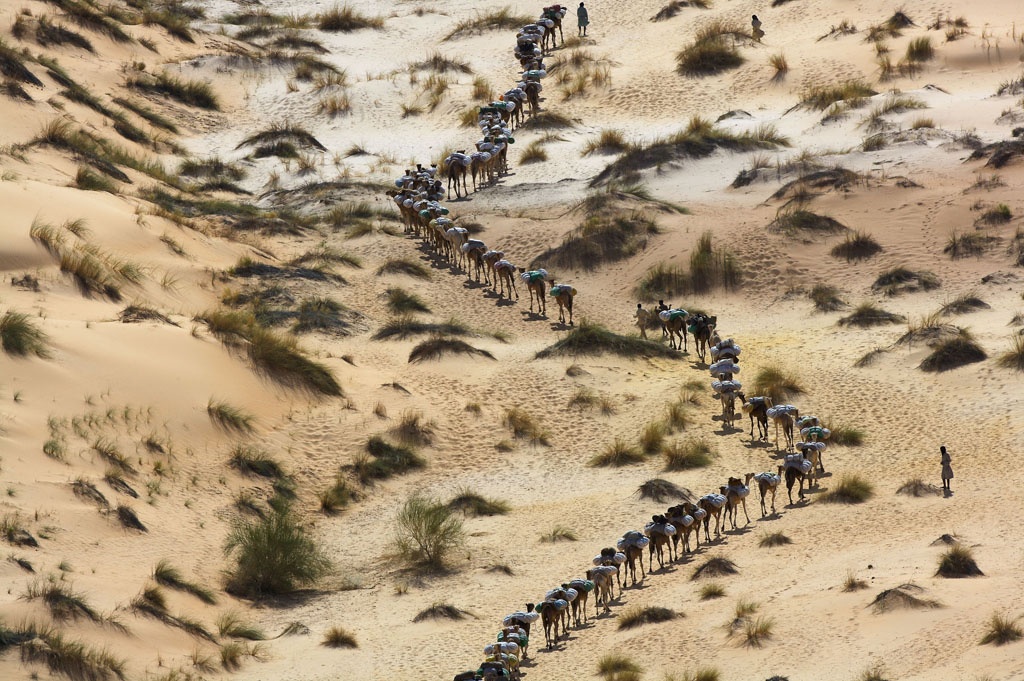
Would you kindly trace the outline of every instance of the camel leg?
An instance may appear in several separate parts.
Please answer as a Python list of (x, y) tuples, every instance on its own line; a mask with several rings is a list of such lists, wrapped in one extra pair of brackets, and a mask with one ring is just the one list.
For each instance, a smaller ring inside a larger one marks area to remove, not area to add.
[(760, 493), (760, 501), (762, 513), (762, 518), (766, 517), (767, 515), (765, 499), (766, 495), (766, 490), (761, 488)]
[(747, 524), (751, 523), (747, 510), (745, 498), (741, 499), (741, 500)]

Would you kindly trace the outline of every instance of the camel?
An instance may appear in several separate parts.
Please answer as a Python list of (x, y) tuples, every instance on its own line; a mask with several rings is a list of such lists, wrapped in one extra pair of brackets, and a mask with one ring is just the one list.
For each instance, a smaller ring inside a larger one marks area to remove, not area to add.
[(485, 282), (488, 282), (487, 271), (483, 257), (488, 250), (483, 241), (473, 239), (469, 239), (461, 246), (461, 250), (468, 259), (468, 266), (470, 271), (468, 274), (475, 270), (475, 281), (479, 283), (481, 272), (484, 272)]
[(595, 566), (613, 566), (616, 568), (615, 575), (615, 579), (619, 589), (619, 597), (622, 593), (621, 571), (618, 567), (626, 561), (626, 555), (615, 548), (611, 547), (602, 548), (599, 554), (593, 561)]
[[(784, 475), (786, 483), (789, 500), (791, 505), (794, 503), (792, 497), (792, 489), (797, 480), (799, 480), (798, 498), (802, 501), (805, 497), (803, 489), (807, 475), (810, 471), (810, 462), (802, 458), (802, 455), (788, 455), (784, 466), (779, 466), (779, 473), (780, 477)], [(800, 461), (790, 458), (800, 456)], [(808, 466), (803, 466), (802, 462), (807, 462)]]
[(541, 83), (534, 81), (530, 81), (525, 84), (524, 90), (530, 107), (530, 112), (531, 116), (536, 116), (540, 111), (540, 99)]
[(478, 177), (481, 185), (489, 178), (489, 165), (491, 158), (491, 154), (486, 151), (477, 151), (471, 155), (471, 161), (469, 169), (470, 175), (472, 179), (474, 192), (478, 191)]
[(741, 391), (738, 395), (741, 401), (741, 409), (743, 413), (749, 416), (751, 426), (750, 431), (751, 442), (755, 441), (753, 433), (755, 421), (756, 420), (758, 431), (758, 440), (767, 442), (769, 433), (767, 410), (773, 406), (770, 397), (752, 397), (747, 399)]
[(706, 361), (708, 350), (708, 343), (714, 330), (717, 320), (716, 316), (709, 316), (702, 314), (695, 314), (690, 319), (689, 330), (694, 336), (698, 357), (702, 363)]
[(569, 626), (571, 622), (571, 607), (579, 596), (575, 589), (570, 589), (560, 586), (551, 590), (546, 594), (545, 601), (563, 601), (567, 604), (561, 611), (561, 624), (563, 633), (567, 634)]
[(762, 518), (767, 516), (766, 498), (769, 493), (771, 497), (771, 508), (773, 515), (776, 511), (775, 504), (775, 497), (778, 486), (781, 481), (781, 476), (770, 472), (762, 472), (757, 474), (748, 473), (747, 476), (748, 481), (751, 477), (757, 481), (759, 490)]
[(467, 172), (467, 168), (470, 164), (471, 160), (464, 150), (460, 150), (445, 158), (443, 162), (443, 169), (448, 178), (448, 185), (447, 198), (451, 200), (452, 187), (454, 183), (456, 197), (460, 199), (462, 195), (459, 190), (461, 184), (463, 192), (468, 196)]
[(617, 548), (626, 555), (626, 564), (628, 571), (628, 576), (632, 577), (634, 587), (637, 583), (636, 574), (636, 563), (639, 562), (642, 580), (646, 577), (643, 564), (643, 549), (649, 544), (650, 540), (641, 533), (637, 531), (629, 531), (617, 543)]
[(740, 384), (734, 381), (715, 381), (712, 385), (716, 393), (717, 391), (722, 407), (722, 419), (725, 424), (723, 430), (728, 426), (730, 429), (733, 425), (735, 417), (735, 402), (738, 396), (742, 394), (738, 391)]
[(534, 297), (537, 301), (538, 313), (546, 317), (546, 300), (545, 295), (546, 291), (545, 282), (548, 276), (547, 270), (542, 269), (527, 271), (525, 268), (519, 267), (520, 279), (526, 283), (530, 298), (530, 311), (533, 312), (533, 307)]
[(781, 428), (786, 444), (786, 451), (790, 451), (794, 444), (794, 424), (799, 415), (798, 409), (792, 405), (780, 405), (766, 410), (766, 415), (775, 423), (775, 443), (776, 451), (781, 451), (779, 444), (779, 433)]
[(654, 515), (651, 522), (645, 528), (645, 535), (650, 538), (648, 563), (653, 571), (653, 556), (657, 555), (659, 562), (659, 569), (664, 569), (664, 548), (668, 547), (670, 561), (674, 560), (671, 538), (676, 535), (676, 528), (670, 523), (664, 515)]
[(544, 601), (537, 605), (537, 610), (540, 614), (542, 623), (544, 628), (546, 644), (548, 649), (552, 649), (557, 641), (559, 623), (562, 618), (562, 610), (559, 609), (554, 601)]
[(498, 279), (499, 291), (499, 297), (505, 296), (507, 291), (507, 296), (510, 301), (513, 291), (518, 301), (519, 295), (515, 283), (515, 277), (516, 267), (509, 261), (502, 259), (494, 263), (493, 270)]
[(599, 566), (586, 571), (585, 575), (586, 579), (594, 583), (596, 595), (595, 600), (595, 617), (599, 616), (599, 609), (602, 605), (605, 613), (610, 613), (610, 609), (609, 604), (612, 598), (612, 591), (613, 583), (611, 575), (613, 572), (617, 572), (618, 568), (614, 566)]
[[(659, 318), (662, 322), (663, 327), (663, 331), (667, 332), (671, 348), (688, 352), (687, 335), (687, 319), (689, 315), (687, 311), (682, 309), (669, 309), (659, 313)], [(679, 341), (675, 342), (678, 337)]]
[(588, 621), (588, 616), (586, 612), (586, 608), (589, 597), (589, 593), (595, 589), (595, 584), (591, 581), (579, 579), (573, 579), (569, 583), (561, 585), (564, 588), (571, 588), (577, 591), (578, 595), (577, 599), (572, 602), (572, 613), (576, 627), (581, 626), (581, 616), (584, 623)]
[(714, 516), (716, 528), (715, 533), (716, 537), (720, 537), (721, 513), (722, 509), (726, 502), (725, 496), (718, 494), (709, 494), (700, 498), (697, 505), (707, 513), (704, 519), (705, 538), (709, 543), (711, 540), (709, 530), (710, 519)]
[(562, 19), (564, 15), (563, 8), (559, 5), (555, 5), (543, 9), (543, 13), (541, 18), (549, 20), (553, 23), (548, 29), (545, 36), (550, 35), (551, 49), (555, 48), (554, 32), (557, 29), (561, 43), (564, 45), (564, 36), (562, 32)]
[(573, 301), (574, 297), (577, 293), (576, 289), (571, 286), (566, 284), (558, 285), (554, 279), (550, 279), (550, 288), (549, 293), (559, 305), (559, 319), (560, 323), (565, 324), (565, 311), (568, 310), (569, 314), (569, 320), (568, 325), (573, 327)]
[(819, 471), (824, 472), (823, 466), (821, 460), (821, 454), (825, 446), (825, 442), (797, 442), (794, 447), (799, 451), (805, 459), (811, 462), (811, 468), (808, 474), (808, 487), (812, 486), (816, 487), (818, 483)]
[(468, 230), (461, 227), (451, 227), (445, 231), (444, 237), (446, 242), (446, 246), (445, 250), (449, 254), (448, 259), (459, 268), (464, 267), (466, 258), (465, 254), (462, 250), (462, 246), (468, 241)]
[(746, 497), (749, 492), (749, 483), (754, 474), (747, 474), (743, 481), (735, 477), (728, 478), (728, 485), (720, 488), (721, 494), (726, 497), (726, 519), (731, 521), (733, 530), (738, 529), (736, 521), (739, 506), (742, 505), (747, 523), (750, 523), (746, 505)]
[(509, 641), (517, 644), (521, 653), (520, 657), (524, 659), (528, 657), (528, 633), (522, 626), (516, 625), (509, 626), (505, 625), (499, 632), (497, 638), (498, 642)]
[(489, 250), (483, 254), (482, 258), (485, 268), (485, 280), (492, 284), (492, 290), (497, 290), (498, 278), (498, 273), (494, 266), (504, 259), (505, 253), (501, 251), (493, 250)]
[[(677, 531), (672, 537), (673, 548), (677, 560), (683, 552), (691, 552), (689, 540), (691, 533), (701, 525), (687, 508), (687, 503), (668, 508), (665, 515), (668, 521), (676, 527)], [(699, 530), (696, 536), (699, 548)], [(678, 548), (681, 541), (682, 551)]]

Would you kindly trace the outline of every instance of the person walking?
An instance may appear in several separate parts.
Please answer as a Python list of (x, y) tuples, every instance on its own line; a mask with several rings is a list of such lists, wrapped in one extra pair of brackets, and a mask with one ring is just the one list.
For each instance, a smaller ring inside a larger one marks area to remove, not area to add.
[(947, 494), (951, 493), (950, 482), (954, 475), (951, 466), (951, 458), (945, 446), (940, 446), (941, 462), (942, 467), (941, 472), (941, 476), (943, 484), (943, 489)]
[(649, 322), (651, 313), (648, 311), (643, 309), (642, 303), (638, 303), (634, 317), (637, 325), (640, 331), (641, 338), (648, 339), (646, 328)]
[(585, 37), (587, 34), (587, 27), (589, 24), (589, 15), (588, 11), (584, 5), (584, 2), (580, 2), (577, 12), (578, 28), (578, 35)]
[(751, 21), (752, 29), (752, 38), (760, 43), (762, 37), (766, 34), (761, 30), (762, 22), (758, 19), (757, 15), (752, 15), (752, 23)]

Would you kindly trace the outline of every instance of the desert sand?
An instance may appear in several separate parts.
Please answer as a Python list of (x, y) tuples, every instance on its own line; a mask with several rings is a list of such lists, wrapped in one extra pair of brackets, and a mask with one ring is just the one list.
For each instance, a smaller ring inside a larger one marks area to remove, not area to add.
[[(500, 94), (518, 80), (514, 26), (447, 36), (458, 25), (500, 8), (465, 2), (352, 2), (354, 13), (381, 19), (380, 26), (339, 33), (316, 28), (331, 3), (235, 2), (67, 4), (29, 1), (0, 5), (4, 90), (0, 103), (0, 313), (23, 313), (47, 336), (45, 357), (0, 352), (0, 468), (5, 539), (0, 627), (49, 633), (0, 650), (0, 678), (83, 677), (44, 662), (55, 632), (119, 660), (96, 679), (442, 679), (477, 666), (505, 616), (587, 570), (593, 555), (668, 506), (637, 495), (643, 482), (662, 477), (700, 496), (743, 473), (776, 469), (783, 454), (749, 436), (746, 416), (729, 429), (695, 350), (653, 360), (605, 354), (537, 359), (536, 354), (572, 333), (550, 299), (546, 316), (531, 313), (524, 285), (517, 300), (502, 299), (405, 231), (385, 190), (412, 165), (438, 163), (445, 151), (472, 147), (477, 131), (459, 118), (482, 103), (473, 87)], [(805, 388), (787, 401), (864, 437), (861, 445), (828, 447), (825, 474), (803, 502), (790, 505), (781, 486), (775, 514), (762, 518), (754, 490), (745, 523), (626, 589), (603, 616), (571, 631), (549, 651), (536, 624), (523, 679), (597, 679), (599, 659), (615, 653), (634, 659), (644, 678), (758, 679), (1024, 679), (1023, 643), (981, 645), (992, 614), (1023, 616), (1019, 450), (1024, 430), (1022, 374), (998, 364), (1024, 326), (1019, 252), (1024, 178), (1018, 152), (998, 168), (977, 148), (1011, 139), (1024, 120), (1019, 3), (1003, 0), (903, 5), (877, 0), (683, 3), (670, 19), (651, 21), (665, 3), (593, 1), (589, 37), (578, 41), (573, 6), (564, 22), (565, 43), (549, 54), (541, 108), (561, 124), (517, 129), (507, 175), (446, 207), (517, 266), (542, 266), (577, 289), (574, 320), (631, 336), (639, 282), (657, 265), (686, 269), (701, 234), (733, 257), (742, 275), (736, 287), (653, 296), (717, 316), (719, 333), (743, 346), (740, 375), (749, 397), (759, 369), (781, 367)], [(264, 449), (283, 468), (294, 514), (335, 564), (331, 575), (295, 595), (254, 600), (227, 593), (225, 540), (232, 527), (271, 513), (272, 481), (228, 466), (238, 446)], [(464, 518), (465, 539), (440, 573), (411, 569), (394, 554), (395, 514), (415, 492), (446, 502), (465, 489), (507, 503), (508, 514)], [(344, 396), (328, 396), (284, 382), (248, 362), (244, 342), (222, 343), (208, 321), (229, 306), (251, 311), (334, 375)], [(715, 148), (703, 158), (678, 157), (610, 183), (594, 181), (621, 154), (585, 148), (606, 130), (639, 147), (684, 129), (694, 115), (733, 135), (771, 130), (789, 144)], [(632, 243), (630, 254), (586, 267), (559, 266), (549, 252), (586, 218), (584, 199), (622, 190), (620, 210), (655, 220), (658, 231)], [(426, 336), (379, 340), (373, 336), (394, 319), (385, 291), (398, 286), (427, 303), (419, 321), (462, 323), (468, 344), (492, 354), (409, 363), (409, 353)], [(668, 472), (661, 453), (623, 467), (593, 467), (588, 461), (616, 441), (632, 445), (683, 396), (689, 423), (665, 442), (707, 442), (714, 453), (707, 466)], [(760, 43), (732, 37), (743, 63), (703, 77), (679, 74), (675, 55), (715, 20), (747, 29), (755, 12), (767, 33)], [(372, 435), (396, 441), (394, 427), (411, 417), (430, 427), (429, 441), (415, 446), (424, 468), (362, 486), (353, 471)], [(926, 339), (897, 343), (910, 329), (968, 330), (987, 358), (935, 374), (920, 368), (933, 349)], [(213, 604), (162, 586), (169, 620), (146, 615), (137, 605), (161, 559), (213, 593)], [(250, 137), (275, 125), (305, 128), (323, 147), (301, 147), (297, 158), (257, 157)], [(217, 110), (130, 85), (160, 72), (211, 86)], [(971, 550), (985, 576), (958, 580), (935, 576), (945, 534)], [(298, 302), (327, 296), (345, 307), (326, 329), (292, 332)], [(858, 78), (876, 93), (823, 111), (805, 103), (809, 92)], [(889, 295), (872, 284), (895, 266), (936, 275), (938, 287)], [(883, 591), (910, 583), (940, 607), (876, 612), (870, 604)], [(703, 601), (692, 571), (712, 556), (734, 561), (739, 574), (717, 578), (725, 595)], [(93, 253), (111, 289), (89, 290), (60, 266), (60, 255)], [(179, 171), (182, 161), (215, 158), (243, 171), (217, 189)], [(64, 585), (99, 614), (59, 617), (33, 591)], [(896, 494), (912, 479), (940, 487), (939, 444), (953, 454), (952, 496)], [(772, 222), (796, 208), (831, 217), (846, 230), (773, 229)], [(874, 494), (861, 504), (824, 503), (846, 474), (870, 480)], [(881, 252), (850, 262), (829, 252), (855, 230), (873, 236)], [(903, 318), (895, 324), (863, 328), (839, 322), (868, 301)], [(675, 610), (673, 621), (618, 630), (624, 611), (652, 605)], [(324, 513), (318, 498), (340, 475), (359, 495), (336, 514)], [(536, 420), (547, 444), (515, 438), (502, 421), (516, 407)], [(807, 173), (842, 168), (848, 179), (790, 203)], [(754, 646), (733, 625), (744, 602), (771, 630)], [(269, 641), (244, 642), (217, 625), (229, 613), (258, 628)], [(819, 283), (833, 287), (845, 306), (820, 312), (807, 294)], [(413, 65), (436, 53), (465, 64), (465, 72), (436, 73)], [(955, 258), (945, 249), (963, 234), (986, 237), (977, 253)], [(899, 70), (910, 43), (925, 37), (935, 55)], [(464, 619), (412, 620), (435, 603), (466, 611)], [(913, 23), (874, 42), (866, 37), (899, 11)], [(235, 429), (210, 416), (214, 403), (229, 405), (248, 419)], [(92, 153), (55, 143), (53, 132), (92, 136)], [(333, 626), (353, 634), (355, 649), (321, 645)], [(396, 259), (419, 263), (426, 275), (377, 272)], [(962, 295), (980, 298), (984, 308), (937, 314)], [(83, 189), (82, 167), (107, 178), (107, 191)], [(45, 39), (42, 19), (86, 40)], [(131, 507), (146, 530), (123, 527), (116, 507)], [(537, 17), (542, 6), (516, 0), (511, 16)], [(518, 162), (531, 143), (547, 152), (541, 162)], [(260, 12), (271, 29), (239, 38)], [(302, 255), (344, 252), (361, 266)], [(783, 533), (792, 543), (761, 549), (768, 533)], [(130, 305), (149, 313), (132, 324), (120, 319)], [(760, 168), (745, 186), (733, 186), (740, 172)], [(575, 540), (542, 541), (558, 527)], [(178, 20), (175, 36), (152, 17)], [(904, 107), (870, 116), (902, 96)], [(245, 645), (238, 666), (222, 661)], [(590, 75), (575, 93), (571, 76)]]

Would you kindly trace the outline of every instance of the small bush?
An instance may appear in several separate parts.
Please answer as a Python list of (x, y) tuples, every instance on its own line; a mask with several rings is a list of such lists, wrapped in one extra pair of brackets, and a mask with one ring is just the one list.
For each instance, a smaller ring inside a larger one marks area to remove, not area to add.
[(771, 548), (789, 544), (793, 541), (786, 535), (779, 531), (775, 532), (767, 533), (759, 539), (758, 546), (762, 548)]
[(901, 266), (898, 266), (879, 275), (872, 285), (873, 289), (881, 291), (887, 295), (892, 296), (902, 293), (920, 290), (931, 290), (939, 287), (942, 282), (930, 271), (913, 271)]
[(166, 560), (160, 560), (154, 568), (153, 577), (156, 582), (164, 586), (191, 594), (204, 603), (209, 604), (216, 604), (216, 598), (211, 590), (196, 583), (185, 580), (179, 571)]
[(725, 595), (725, 590), (722, 585), (714, 582), (703, 584), (699, 590), (699, 596), (700, 600), (711, 600), (724, 597)]
[(508, 409), (502, 419), (502, 425), (510, 430), (515, 439), (525, 439), (537, 444), (547, 444), (548, 435), (528, 412), (517, 407)]
[(426, 464), (425, 460), (408, 448), (392, 445), (379, 436), (374, 435), (368, 440), (366, 448), (368, 455), (354, 460), (353, 467), (357, 476), (362, 484), (367, 484), (373, 480), (384, 479), (416, 469), (423, 468)]
[(917, 63), (929, 61), (934, 58), (935, 54), (934, 47), (932, 46), (930, 38), (926, 36), (922, 36), (914, 39), (908, 44), (905, 57), (905, 61)]
[(142, 74), (130, 76), (126, 83), (128, 87), (151, 93), (161, 94), (187, 105), (210, 110), (220, 110), (219, 101), (211, 85), (205, 82), (184, 80), (165, 72), (161, 72), (154, 75)]
[(821, 496), (821, 500), (826, 503), (856, 504), (865, 502), (874, 495), (873, 485), (866, 479), (856, 474), (844, 474), (830, 490)]
[(830, 285), (818, 283), (814, 286), (808, 295), (818, 311), (825, 312), (835, 311), (846, 307), (848, 304), (839, 297), (839, 289)]
[(318, 494), (318, 498), (321, 512), (329, 515), (333, 515), (339, 512), (346, 507), (357, 498), (357, 493), (351, 486), (347, 480), (339, 475), (331, 486)]
[(862, 428), (851, 426), (827, 424), (831, 432), (829, 439), (830, 445), (841, 446), (859, 446), (863, 445), (866, 438), (865, 432)]
[(21, 313), (8, 310), (0, 319), (0, 345), (5, 353), (13, 356), (22, 357), (33, 355), (42, 358), (50, 358), (49, 338), (26, 313)]
[(255, 417), (241, 409), (222, 401), (218, 401), (211, 398), (207, 406), (207, 412), (213, 422), (225, 430), (248, 434), (253, 432), (255, 428)]
[(324, 635), (321, 645), (332, 648), (357, 648), (358, 644), (353, 634), (341, 627), (335, 626), (329, 629)]
[[(52, 675), (62, 674), (67, 676), (73, 681), (109, 681), (126, 679), (126, 660), (114, 656), (109, 650), (90, 647), (81, 642), (66, 639), (62, 633), (48, 631), (46, 632), (33, 632), (32, 638), (25, 639), (21, 644), (21, 662), (28, 664), (45, 664)], [(16, 635), (15, 639), (24, 637)]]
[(659, 504), (672, 499), (688, 500), (692, 498), (692, 494), (687, 490), (667, 480), (656, 478), (645, 481), (639, 486), (636, 493), (640, 499), (651, 499)]
[(479, 12), (469, 19), (459, 21), (454, 27), (442, 40), (447, 41), (495, 30), (512, 30), (533, 22), (533, 18), (529, 15), (515, 15), (509, 5), (499, 9)]
[(429, 619), (434, 620), (441, 619), (460, 620), (464, 619), (468, 616), (473, 616), (470, 612), (456, 607), (450, 604), (437, 602), (417, 614), (412, 621), (416, 623)]
[(764, 642), (771, 639), (774, 625), (774, 619), (766, 617), (758, 617), (753, 620), (748, 620), (744, 622), (743, 633), (743, 645), (750, 647), (759, 648), (763, 646)]
[(543, 162), (548, 160), (548, 155), (544, 148), (542, 140), (535, 140), (524, 148), (519, 157), (519, 163), (524, 165), (534, 163)]
[(649, 455), (658, 453), (662, 449), (667, 432), (666, 424), (662, 421), (652, 421), (645, 426), (640, 436), (639, 442), (642, 452)]
[(776, 365), (769, 365), (760, 368), (754, 378), (751, 390), (753, 394), (770, 397), (774, 404), (781, 404), (794, 396), (804, 394), (805, 390), (798, 377), (786, 370)]
[(134, 529), (143, 532), (148, 532), (148, 530), (138, 517), (134, 510), (129, 506), (122, 504), (117, 506), (115, 513), (121, 525), (128, 529)]
[(735, 563), (728, 559), (723, 557), (714, 557), (708, 559), (694, 570), (690, 580), (695, 580), (706, 577), (717, 577), (730, 575), (738, 573), (738, 569)]
[(543, 543), (555, 543), (565, 541), (577, 541), (578, 537), (572, 529), (561, 525), (556, 525), (553, 529), (542, 535), (539, 540)]
[(736, 38), (750, 38), (749, 33), (737, 24), (732, 24), (722, 21), (714, 21), (699, 29), (693, 42), (685, 47), (676, 55), (677, 71), (683, 75), (693, 77), (702, 77), (716, 74), (742, 65), (746, 61), (735, 46)]
[(979, 568), (969, 548), (956, 543), (945, 551), (940, 558), (936, 576), (948, 578), (961, 578), (983, 576), (984, 574)]
[(581, 151), (581, 155), (586, 156), (595, 153), (621, 153), (627, 149), (628, 145), (622, 132), (612, 129), (603, 129), (598, 137), (587, 142)]
[(257, 627), (246, 622), (242, 618), (240, 614), (234, 611), (231, 611), (220, 614), (215, 622), (218, 632), (221, 637), (245, 639), (255, 641), (264, 640), (266, 637), (263, 631)]
[(857, 577), (852, 571), (848, 571), (843, 584), (843, 592), (854, 592), (868, 588), (868, 583), (864, 580)]
[(984, 254), (998, 242), (998, 237), (975, 231), (964, 233), (953, 231), (942, 251), (954, 259), (959, 259), (973, 256), (978, 257)]
[(419, 312), (428, 313), (432, 310), (416, 295), (400, 288), (394, 287), (387, 289), (386, 293), (387, 297), (387, 306), (389, 311), (395, 314), (405, 314)]
[(680, 616), (675, 611), (668, 608), (660, 607), (634, 607), (625, 611), (619, 616), (617, 628), (621, 630), (629, 629), (644, 625), (664, 622), (673, 620)]
[(433, 442), (436, 426), (436, 422), (432, 420), (426, 421), (421, 411), (407, 410), (402, 415), (400, 420), (390, 431), (399, 441), (407, 445), (428, 445)]
[(624, 673), (634, 673), (638, 674), (643, 670), (632, 659), (624, 655), (617, 653), (609, 653), (601, 657), (598, 662), (598, 668), (597, 673), (602, 676), (609, 677)]
[(603, 467), (607, 466), (618, 467), (638, 463), (644, 461), (646, 457), (637, 448), (622, 440), (617, 438), (600, 453), (591, 458), (587, 465), (595, 467)]
[(366, 28), (381, 29), (385, 25), (382, 17), (369, 17), (361, 14), (351, 6), (346, 5), (337, 5), (315, 17), (319, 30), (330, 32), (343, 32), (347, 33)]
[(817, 214), (804, 209), (780, 211), (769, 226), (769, 230), (793, 236), (798, 232), (807, 232), (828, 234), (847, 231), (847, 227), (829, 216)]
[(395, 547), (400, 558), (408, 564), (439, 569), (450, 552), (462, 545), (465, 536), (462, 523), (447, 505), (432, 499), (418, 495), (413, 495), (406, 500), (395, 519)]
[(921, 478), (914, 478), (904, 483), (898, 488), (896, 493), (914, 497), (920, 497), (930, 495), (941, 495), (942, 492), (940, 488), (932, 484), (924, 482)]
[(228, 464), (244, 475), (253, 475), (261, 477), (277, 479), (286, 477), (284, 470), (279, 463), (263, 450), (255, 446), (237, 445), (232, 449)]
[(90, 605), (83, 595), (73, 591), (71, 586), (62, 582), (40, 579), (31, 583), (22, 597), (26, 601), (41, 600), (55, 621), (62, 622), (82, 618), (98, 623), (103, 621), (101, 615)]
[(1017, 334), (1012, 337), (1010, 350), (1003, 353), (997, 358), (997, 365), (1003, 368), (1013, 369), (1017, 371), (1024, 371), (1024, 336)]
[(489, 351), (474, 347), (457, 338), (438, 336), (418, 343), (411, 351), (408, 359), (409, 363), (416, 363), (424, 361), (441, 359), (445, 355), (462, 355), (479, 356), (494, 360), (496, 358)]
[(503, 501), (489, 499), (467, 488), (463, 488), (446, 504), (450, 510), (462, 513), (467, 516), (485, 516), (504, 515), (509, 512), (509, 504)]
[(716, 455), (714, 448), (709, 442), (702, 437), (689, 437), (682, 441), (676, 441), (663, 449), (663, 455), (665, 459), (665, 470), (672, 471), (686, 470), (708, 466)]
[(961, 329), (959, 335), (953, 338), (941, 341), (934, 346), (931, 353), (923, 360), (919, 366), (922, 370), (930, 372), (945, 372), (969, 364), (984, 361), (988, 355), (966, 330)]
[(801, 95), (801, 103), (812, 108), (822, 111), (829, 108), (833, 103), (844, 101), (848, 102), (852, 100), (857, 103), (878, 93), (861, 80), (851, 79), (836, 85), (823, 86), (815, 85), (805, 89)]
[(1013, 215), (1009, 207), (1005, 204), (1000, 204), (984, 212), (979, 220), (986, 224), (1004, 224), (1012, 219)]
[(856, 326), (862, 328), (891, 324), (897, 324), (906, 322), (906, 318), (900, 315), (886, 311), (870, 302), (864, 302), (857, 306), (852, 314), (842, 318), (837, 322), (841, 326)]
[(291, 513), (276, 511), (264, 518), (250, 522), (240, 521), (235, 523), (229, 532), (224, 547), (225, 554), (234, 560), (234, 566), (229, 572), (227, 587), (232, 594), (253, 597), (287, 594), (301, 587), (316, 584), (333, 570), (332, 562)]
[(982, 645), (992, 644), (999, 646), (1020, 640), (1024, 636), (1024, 632), (1018, 624), (1019, 617), (1013, 618), (1000, 613), (994, 613), (991, 617), (986, 626), (985, 633), (981, 640)]
[(921, 597), (925, 589), (910, 583), (906, 583), (897, 587), (880, 592), (872, 602), (871, 607), (877, 613), (883, 613), (898, 609), (932, 609), (942, 607), (938, 601)]
[(830, 253), (832, 257), (844, 259), (848, 262), (867, 259), (879, 253), (883, 250), (880, 244), (870, 235), (856, 230), (852, 235), (848, 235), (845, 240), (831, 249)]

